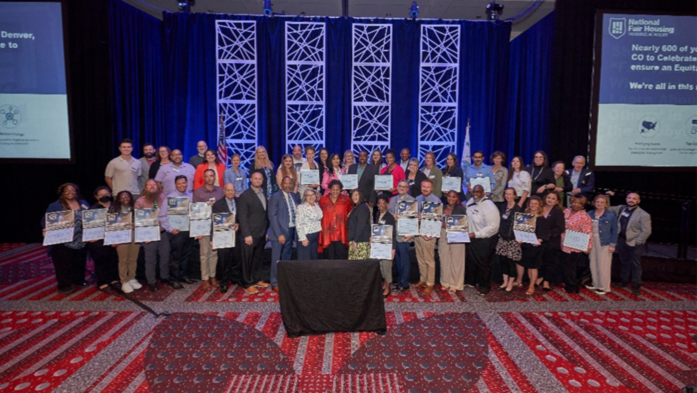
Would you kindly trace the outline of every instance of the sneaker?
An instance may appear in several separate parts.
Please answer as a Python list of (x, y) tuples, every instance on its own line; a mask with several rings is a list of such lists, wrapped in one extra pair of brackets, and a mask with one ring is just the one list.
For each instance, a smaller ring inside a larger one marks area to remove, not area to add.
[(142, 288), (142, 286), (137, 280), (133, 279), (128, 282), (132, 288), (132, 289), (137, 290)]
[(601, 295), (605, 295), (607, 292), (600, 289), (596, 289), (595, 292), (596, 294)]
[(597, 288), (592, 285), (585, 285), (585, 289), (586, 288), (590, 290), (598, 290)]
[(132, 293), (134, 290), (130, 283), (131, 282), (127, 282), (122, 284), (121, 289), (124, 293), (129, 294), (127, 293)]

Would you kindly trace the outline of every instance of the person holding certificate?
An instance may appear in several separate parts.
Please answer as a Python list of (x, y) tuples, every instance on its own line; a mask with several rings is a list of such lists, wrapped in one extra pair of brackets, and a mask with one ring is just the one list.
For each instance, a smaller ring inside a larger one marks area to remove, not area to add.
[[(396, 246), (395, 256), (394, 260), (396, 264), (398, 275), (396, 284), (397, 286), (397, 291), (402, 292), (409, 289), (410, 265), (409, 248), (412, 236), (401, 236), (397, 233), (398, 229), (396, 226), (393, 230), (395, 234)], [(399, 220), (398, 206), (400, 202), (416, 202), (415, 198), (408, 194), (409, 188), (409, 182), (406, 180), (401, 180), (397, 187), (398, 194), (394, 197), (390, 199), (388, 210), (396, 220)]]
[(407, 171), (405, 173), (406, 179), (409, 185), (409, 195), (415, 198), (421, 195), (421, 184), (423, 180), (427, 179), (427, 177), (424, 173), (419, 170), (419, 160), (416, 158), (410, 158)]
[(561, 235), (565, 229), (564, 215), (560, 205), (558, 194), (553, 192), (547, 194), (544, 200), (542, 217), (537, 218), (537, 222), (544, 221), (543, 226), (549, 227), (549, 238), (543, 254), (542, 264), (539, 269), (536, 285), (542, 284), (544, 291), (551, 291), (550, 283), (552, 285), (561, 282), (561, 269), (560, 265), (561, 253)]
[(618, 234), (618, 222), (617, 217), (612, 211), (608, 210), (609, 206), (609, 197), (606, 195), (597, 195), (594, 199), (593, 204), (595, 208), (588, 213), (592, 220), (592, 226), (593, 240), (595, 244), (590, 254), (590, 267), (592, 278), (592, 284), (585, 287), (590, 290), (595, 290), (597, 294), (604, 295), (611, 291), (611, 276), (612, 254), (614, 253), (617, 242)]
[(517, 196), (516, 201), (521, 208), (525, 205), (527, 199), (531, 191), (531, 178), (529, 173), (524, 170), (524, 164), (522, 158), (518, 156), (514, 156), (510, 163), (508, 178), (508, 187), (514, 188)]
[(217, 187), (221, 187), (224, 183), (224, 175), (226, 168), (224, 164), (220, 162), (220, 161), (215, 150), (209, 149), (205, 153), (205, 162), (199, 165), (196, 169), (194, 177), (194, 185), (193, 189), (197, 189), (201, 187), (205, 184), (205, 171), (210, 170), (214, 171), (215, 175), (214, 180), (214, 185)]
[[(465, 195), (462, 189), (464, 174), (463, 170), (459, 167), (456, 153), (448, 153), (446, 160), (446, 166), (443, 171), (443, 185), (447, 182), (446, 178), (460, 178), (460, 186), (456, 188), (448, 187), (453, 189), (444, 190), (446, 189), (443, 186), (443, 192), (454, 191), (458, 192), (458, 200), (465, 200)], [(447, 195), (444, 195), (443, 200), (444, 204), (447, 204)]]
[(471, 198), (473, 188), (478, 184), (483, 186), (486, 195), (490, 196), (496, 186), (494, 174), (490, 166), (483, 163), (484, 155), (482, 151), (475, 151), (472, 156), (473, 163), (464, 170), (464, 180), (468, 190), (467, 197)]
[(149, 290), (155, 292), (159, 291), (156, 272), (159, 259), (159, 276), (162, 281), (176, 289), (182, 289), (181, 283), (170, 284), (169, 277), (169, 260), (170, 252), (169, 237), (163, 233), (171, 230), (166, 215), (166, 209), (163, 208), (166, 204), (165, 196), (161, 194), (158, 186), (154, 178), (147, 181), (139, 199), (134, 204), (134, 209), (158, 209), (158, 213), (160, 236), (160, 241), (146, 241), (141, 245), (144, 249), (145, 259), (145, 269), (146, 277), (148, 282)]
[(499, 206), (499, 210), (501, 217), (499, 229), (499, 237), (496, 248), (495, 255), (499, 258), (502, 274), (503, 272), (503, 284), (498, 288), (507, 292), (511, 292), (514, 285), (519, 286), (523, 284), (516, 280), (517, 274), (517, 267), (522, 257), (521, 245), (516, 240), (513, 231), (513, 227), (516, 213), (522, 212), (522, 208), (516, 203), (516, 190), (510, 187), (505, 189), (504, 194), (505, 204)]
[[(415, 248), (420, 274), (420, 281), (414, 286), (419, 287), (425, 287), (424, 294), (429, 295), (433, 292), (435, 283), (435, 247), (437, 239), (435, 237), (419, 235), (415, 237)], [(424, 179), (421, 184), (421, 194), (416, 199), (418, 206), (419, 217), (421, 217), (423, 202), (441, 203), (440, 198), (436, 196), (433, 191), (434, 183), (429, 179)], [(437, 169), (434, 165), (431, 169)]]
[(427, 152), (424, 158), (425, 166), (421, 170), (431, 182), (433, 187), (432, 192), (436, 197), (440, 199), (442, 195), (442, 180), (443, 174), (441, 170), (435, 165), (436, 160), (435, 153), (431, 152)]
[[(318, 179), (317, 183), (309, 184), (302, 184), (308, 182), (303, 182), (302, 176), (302, 172), (307, 170), (318, 171), (321, 179), (322, 172), (318, 169), (320, 169), (318, 164), (315, 160), (315, 148), (312, 146), (305, 146), (305, 153), (306, 159), (301, 166), (300, 171), (300, 179), (299, 194), (304, 195), (306, 189), (311, 188), (317, 190), (319, 193), (320, 181)], [(319, 200), (319, 197), (316, 198)]]
[(535, 216), (535, 233), (538, 244), (524, 243), (520, 241), (522, 253), (522, 257), (520, 261), (517, 265), (517, 282), (522, 284), (522, 277), (524, 269), (528, 269), (529, 285), (526, 295), (533, 295), (538, 278), (538, 270), (542, 263), (543, 257), (549, 238), (550, 221), (543, 219), (543, 211), (541, 198), (534, 196), (529, 199), (527, 210), (526, 208), (525, 213)]
[[(94, 262), (95, 275), (97, 279), (97, 286), (99, 290), (106, 290), (110, 284), (117, 284), (119, 279), (118, 272), (118, 257), (116, 251), (113, 247), (105, 247), (103, 238), (86, 243), (87, 250)], [(94, 192), (94, 197), (98, 201), (89, 208), (91, 210), (104, 209), (108, 210), (111, 206), (112, 202), (111, 190), (106, 186), (100, 186)]]
[[(90, 208), (87, 202), (81, 199), (79, 188), (75, 183), (65, 183), (58, 187), (58, 200), (50, 204), (46, 210), (46, 213), (74, 210), (74, 226), (73, 237), (67, 242), (50, 246), (49, 251), (55, 270), (58, 292), (62, 294), (68, 294), (74, 291), (73, 285), (84, 287), (88, 285), (85, 279), (87, 249), (82, 241), (82, 210)], [(46, 218), (45, 214), (41, 222), (44, 237), (46, 234)]]
[[(194, 281), (187, 277), (189, 257), (193, 244), (193, 240), (190, 236), (189, 230), (188, 207), (185, 214), (180, 214), (176, 218), (182, 222), (181, 228), (175, 228), (175, 216), (166, 216), (170, 213), (169, 208), (169, 203), (165, 203), (164, 212), (170, 227), (167, 234), (170, 244), (170, 255), (169, 259), (170, 269), (170, 283), (175, 287), (174, 283), (194, 284)], [(184, 198), (190, 204), (193, 197), (192, 193), (188, 191), (188, 178), (184, 175), (179, 175), (174, 180), (176, 190), (167, 195), (167, 199), (176, 198), (174, 199)]]
[[(202, 286), (205, 291), (209, 291), (214, 287), (220, 286), (215, 278), (217, 263), (217, 251), (212, 249), (211, 244), (211, 235), (202, 235), (194, 238), (199, 241), (200, 253), (201, 274), (203, 282)], [(208, 169), (204, 172), (205, 180), (205, 185), (194, 190), (192, 198), (192, 203), (207, 203), (211, 206), (217, 201), (223, 198), (224, 194), (222, 188), (214, 185), (216, 175), (213, 170)]]
[(473, 197), (467, 203), (467, 216), (470, 241), (466, 257), (466, 273), (465, 278), (467, 283), (472, 286), (478, 285), (478, 293), (483, 296), (489, 293), (491, 277), (491, 261), (493, 257), (498, 236), (500, 217), (498, 209), (485, 195), (484, 188), (480, 185), (476, 185), (472, 191)]
[[(228, 288), (228, 283), (237, 284), (241, 284), (240, 248), (237, 243), (237, 238), (235, 235), (235, 246), (231, 248), (223, 248), (217, 249), (218, 257), (216, 268), (216, 275), (221, 293), (226, 293)], [(223, 190), (225, 197), (215, 202), (212, 207), (212, 213), (221, 213), (230, 214), (235, 219), (230, 219), (233, 226), (231, 230), (236, 233), (239, 228), (237, 221), (237, 205), (238, 201), (237, 194), (234, 184), (230, 183), (224, 185)]]
[(319, 206), (317, 197), (318, 191), (312, 188), (307, 188), (303, 196), (303, 202), (298, 206), (296, 220), (298, 242), (297, 247), (297, 256), (298, 260), (317, 260), (319, 235), (322, 228), (321, 223), (323, 216), (322, 210)]
[(371, 227), (372, 221), (370, 208), (366, 202), (366, 198), (361, 190), (357, 189), (351, 192), (351, 201), (354, 205), (348, 217), (348, 231), (349, 251), (348, 260), (362, 260), (370, 258), (370, 237), (372, 233)]
[(340, 181), (334, 180), (328, 184), (329, 195), (321, 198), (319, 204), (323, 214), (321, 225), (322, 229), (320, 233), (319, 242), (319, 248), (323, 254), (324, 259), (335, 259), (344, 260), (348, 259), (348, 230), (347, 225), (349, 212), (353, 209), (353, 204), (347, 195), (342, 192), (342, 185)]
[(281, 164), (278, 169), (276, 173), (276, 182), (280, 185), (284, 177), (289, 177), (293, 180), (294, 186), (292, 192), (296, 193), (298, 190), (299, 180), (298, 173), (295, 168), (292, 155), (287, 154), (282, 157)]
[(393, 188), (386, 190), (389, 196), (393, 196), (397, 194), (397, 189), (398, 183), (406, 178), (403, 170), (396, 162), (396, 152), (391, 149), (387, 149), (385, 156), (385, 160), (387, 164), (381, 171), (381, 175), (392, 175), (393, 179)]
[[(564, 217), (566, 222), (565, 231), (561, 236), (563, 257), (562, 271), (565, 284), (565, 291), (568, 293), (579, 293), (577, 273), (577, 268), (584, 264), (584, 254), (589, 254), (593, 246), (592, 231), (593, 224), (590, 216), (585, 212), (584, 207), (588, 200), (582, 196), (572, 196), (570, 199), (571, 207), (564, 210)], [(564, 244), (565, 238), (570, 231), (587, 236), (589, 241), (585, 244), (573, 244), (573, 248), (568, 243)]]
[(388, 297), (390, 293), (390, 286), (393, 280), (392, 273), (392, 261), (394, 258), (396, 250), (396, 222), (394, 217), (388, 210), (390, 198), (387, 195), (383, 194), (378, 196), (377, 203), (378, 210), (374, 218), (373, 224), (391, 226), (392, 228), (392, 258), (390, 259), (380, 260), (380, 268), (383, 279), (383, 297)]
[(337, 153), (332, 153), (328, 160), (329, 166), (325, 169), (322, 178), (322, 187), (325, 191), (324, 192), (324, 196), (329, 195), (330, 191), (329, 184), (334, 180), (340, 181), (340, 177), (343, 173), (343, 169), (341, 167), (341, 159)]
[(358, 157), (358, 163), (350, 166), (348, 174), (357, 175), (357, 188), (361, 190), (368, 200), (369, 206), (374, 206), (376, 194), (375, 190), (375, 176), (380, 174), (378, 168), (368, 163), (368, 152), (364, 151), (360, 151)]
[(133, 195), (128, 191), (122, 191), (117, 194), (115, 199), (108, 212), (114, 214), (124, 215), (130, 217), (131, 237), (131, 242), (114, 245), (115, 246), (119, 261), (118, 265), (121, 284), (121, 290), (125, 293), (131, 293), (135, 290), (142, 288), (142, 286), (136, 279), (137, 262), (140, 246), (140, 244), (135, 242), (135, 238), (132, 233), (133, 225)]
[(438, 248), (441, 265), (440, 283), (442, 287), (452, 293), (463, 290), (465, 275), (465, 254), (466, 250), (465, 243), (449, 243), (446, 228), (445, 217), (453, 215), (466, 215), (466, 210), (461, 204), (458, 192), (453, 190), (447, 192), (446, 197), (447, 203), (444, 208), (443, 212), (444, 216)]

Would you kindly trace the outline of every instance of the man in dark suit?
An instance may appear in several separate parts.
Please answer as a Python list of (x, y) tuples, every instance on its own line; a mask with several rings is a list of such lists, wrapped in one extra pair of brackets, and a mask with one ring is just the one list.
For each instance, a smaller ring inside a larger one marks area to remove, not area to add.
[(237, 212), (238, 210), (239, 233), (242, 241), (240, 243), (241, 249), (242, 285), (247, 293), (255, 294), (259, 292), (255, 287), (269, 287), (268, 283), (261, 281), (261, 267), (263, 263), (264, 255), (265, 236), (269, 223), (267, 216), (267, 201), (265, 193), (262, 188), (263, 180), (261, 173), (255, 172), (250, 177), (250, 188), (244, 191), (238, 199)]
[(298, 194), (293, 191), (295, 185), (292, 177), (283, 177), (281, 185), (281, 191), (273, 194), (269, 199), (268, 213), (268, 217), (270, 224), (269, 239), (272, 245), (271, 275), (271, 285), (276, 292), (278, 291), (277, 266), (279, 260), (290, 260), (291, 256), (293, 242), (296, 238), (295, 218), (297, 206), (300, 202)]
[(585, 167), (586, 163), (585, 157), (581, 156), (577, 156), (572, 160), (573, 169), (567, 170), (566, 173), (568, 176), (572, 185), (572, 189), (571, 194), (575, 195), (580, 194), (587, 198), (588, 202), (593, 199), (593, 194), (595, 179), (594, 173), (589, 169)]
[(349, 167), (349, 174), (358, 174), (358, 189), (360, 189), (366, 197), (371, 208), (376, 203), (377, 195), (374, 189), (375, 176), (379, 174), (379, 168), (373, 165), (368, 163), (368, 152), (364, 151), (359, 152), (358, 164), (354, 164)]
[[(240, 243), (236, 235), (235, 247), (231, 248), (218, 249), (218, 261), (216, 269), (216, 274), (219, 284), (221, 293), (226, 293), (228, 288), (228, 283), (239, 284), (241, 283)], [(216, 202), (212, 207), (212, 213), (232, 213), (235, 217), (234, 222), (235, 224), (234, 229), (237, 233), (239, 226), (237, 218), (237, 199), (236, 190), (234, 184), (228, 183), (223, 187), (224, 197)]]

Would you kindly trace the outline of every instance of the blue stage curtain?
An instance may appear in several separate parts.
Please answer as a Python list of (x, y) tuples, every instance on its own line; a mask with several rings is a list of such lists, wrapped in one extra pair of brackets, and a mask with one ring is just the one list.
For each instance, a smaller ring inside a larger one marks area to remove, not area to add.
[(113, 135), (113, 144), (124, 138), (131, 138), (134, 143), (134, 154), (138, 157), (143, 143), (148, 142), (159, 145), (167, 142), (169, 136), (166, 132), (164, 111), (165, 103), (163, 76), (161, 21), (123, 2), (112, 0), (110, 4), (109, 23), (109, 43), (112, 85)]
[(499, 146), (509, 159), (513, 155), (522, 155), (526, 164), (531, 162), (534, 151), (539, 150), (549, 151), (549, 105), (552, 70), (552, 56), (555, 22), (555, 13), (553, 12), (514, 39), (511, 43), (509, 86), (509, 95), (503, 118), (506, 120), (505, 132), (502, 136)]

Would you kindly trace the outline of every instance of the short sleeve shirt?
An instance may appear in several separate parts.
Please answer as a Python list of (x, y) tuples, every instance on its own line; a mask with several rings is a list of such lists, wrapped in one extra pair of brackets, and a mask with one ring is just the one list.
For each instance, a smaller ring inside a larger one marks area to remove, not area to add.
[(192, 192), (194, 182), (195, 168), (187, 163), (182, 163), (181, 166), (175, 166), (171, 163), (170, 163), (163, 166), (159, 169), (155, 178), (156, 181), (162, 183), (163, 194), (168, 195), (176, 190), (175, 183), (175, 177), (182, 175), (187, 178), (187, 187), (186, 192)]
[(131, 158), (130, 163), (119, 156), (110, 161), (105, 170), (105, 177), (109, 177), (112, 178), (112, 192), (115, 196), (119, 191), (128, 191), (134, 194), (140, 194), (138, 179), (142, 172), (142, 163), (137, 159)]

